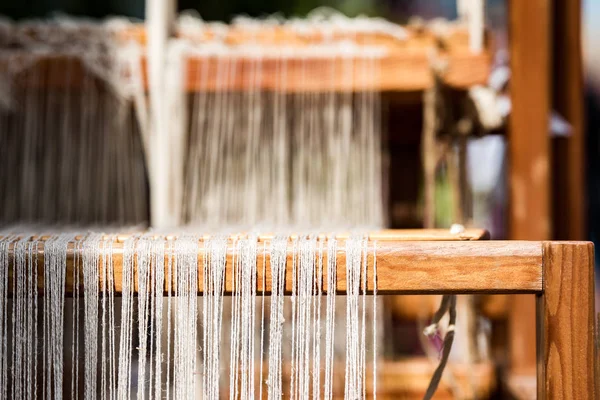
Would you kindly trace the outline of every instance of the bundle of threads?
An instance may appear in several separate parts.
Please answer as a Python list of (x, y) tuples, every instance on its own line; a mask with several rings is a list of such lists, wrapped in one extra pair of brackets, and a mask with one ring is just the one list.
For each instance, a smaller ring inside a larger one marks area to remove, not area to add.
[(127, 24), (114, 19), (104, 23), (58, 17), (47, 21), (0, 22), (0, 193), (0, 224), (17, 223), (124, 225), (147, 224), (149, 219), (148, 188), (139, 114), (134, 107), (133, 90), (142, 74), (135, 73), (141, 54), (117, 37)]
[[(153, 232), (143, 234), (53, 233), (54, 229), (6, 229), (0, 241), (1, 398), (193, 398), (284, 398), (363, 398), (377, 390), (378, 301), (364, 293), (369, 280), (376, 289), (376, 246), (360, 233), (338, 243), (334, 235), (320, 236), (313, 232), (379, 229), (384, 225), (383, 166), (380, 94), (367, 84), (376, 77), (386, 48), (359, 40), (360, 32), (405, 39), (404, 29), (378, 19), (315, 13), (306, 20), (237, 19), (230, 25), (208, 23), (189, 15), (179, 18), (176, 36), (168, 41), (163, 91), (155, 92), (144, 83), (145, 49), (134, 24), (117, 19), (101, 23), (69, 19), (0, 24), (0, 224), (42, 224), (112, 227), (153, 224), (156, 228), (188, 225), (176, 237)], [(279, 234), (266, 241), (255, 235), (199, 235), (193, 232), (253, 231), (254, 227)], [(347, 296), (335, 298), (339, 259), (346, 263)], [(160, 117), (154, 116), (147, 97), (162, 97)], [(367, 259), (373, 259), (373, 276), (367, 276)], [(288, 231), (313, 233), (286, 236)], [(238, 41), (240, 32), (254, 33)]]
[[(377, 335), (366, 334), (376, 329), (374, 322), (366, 319), (367, 311), (376, 312), (376, 244), (360, 233), (336, 241), (335, 236), (299, 235), (276, 236), (264, 239), (255, 234), (231, 236), (182, 234), (174, 237), (149, 233), (123, 236), (93, 233), (81, 236), (73, 233), (52, 234), (40, 236), (20, 232), (5, 234), (0, 241), (0, 327), (2, 372), (0, 376), (0, 395), (4, 399), (63, 398), (193, 398), (217, 399), (227, 395), (234, 399), (266, 398), (363, 398), (376, 391)], [(336, 325), (337, 273), (343, 267), (346, 279), (345, 326)], [(345, 331), (343, 354), (334, 352), (336, 331)], [(224, 298), (231, 293), (232, 309), (223, 311)], [(72, 303), (72, 312), (65, 312), (65, 303)], [(291, 324), (283, 323), (288, 308)], [(375, 291), (366, 295), (367, 282)], [(343, 389), (333, 383), (345, 380)], [(227, 320), (231, 329), (222, 329)]]
[[(379, 74), (379, 61), (386, 53), (385, 47), (359, 41), (359, 34), (386, 35), (403, 40), (402, 28), (378, 19), (316, 14), (305, 20), (268, 19), (264, 20), (237, 19), (230, 25), (203, 22), (200, 18), (184, 14), (177, 24), (177, 35), (168, 41), (166, 65), (158, 67), (166, 85), (157, 93), (145, 80), (146, 50), (139, 25), (120, 19), (97, 22), (60, 17), (45, 21), (0, 22), (0, 188), (0, 223), (20, 222), (88, 226), (152, 225), (156, 227), (174, 227), (187, 224), (208, 226), (212, 230), (227, 226), (251, 226), (262, 224), (310, 229), (329, 226), (383, 226), (381, 111), (379, 91), (367, 85)], [(159, 98), (160, 112), (150, 107), (152, 98)]]

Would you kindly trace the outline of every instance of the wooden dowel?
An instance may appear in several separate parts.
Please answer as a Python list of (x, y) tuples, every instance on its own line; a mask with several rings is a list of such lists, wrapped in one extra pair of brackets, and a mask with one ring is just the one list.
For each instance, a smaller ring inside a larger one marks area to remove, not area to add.
[[(395, 294), (418, 293), (426, 294), (449, 293), (540, 293), (542, 289), (542, 242), (495, 241), (433, 242), (370, 241), (367, 260), (368, 292), (373, 291), (373, 250), (376, 245), (377, 281), (378, 294)], [(257, 292), (271, 294), (271, 285), (270, 258), (267, 249), (266, 260), (265, 287), (262, 287), (263, 246), (259, 244), (259, 253), (257, 259)], [(346, 290), (346, 258), (344, 248), (344, 241), (338, 242), (337, 263), (337, 293), (344, 294)], [(122, 243), (114, 243), (113, 248), (113, 260), (115, 287), (115, 292), (122, 292), (123, 248)], [(74, 255), (77, 250), (70, 248), (67, 260), (67, 273), (66, 292), (73, 292)], [(229, 294), (232, 290), (233, 267), (232, 262), (233, 251), (229, 250), (227, 257), (227, 264), (225, 274), (225, 292)], [(198, 289), (202, 291), (204, 250), (202, 242), (198, 243)], [(287, 261), (286, 293), (290, 294), (292, 290), (292, 261), (293, 255), (290, 250)], [(40, 244), (38, 259), (38, 276), (43, 277), (44, 245)], [(165, 280), (165, 291), (169, 290), (172, 281), (168, 276)], [(327, 291), (327, 277), (324, 273), (323, 291)], [(38, 286), (41, 291), (45, 282), (40, 280)], [(324, 264), (328, 261), (325, 253)], [(230, 240), (230, 250), (233, 244)]]

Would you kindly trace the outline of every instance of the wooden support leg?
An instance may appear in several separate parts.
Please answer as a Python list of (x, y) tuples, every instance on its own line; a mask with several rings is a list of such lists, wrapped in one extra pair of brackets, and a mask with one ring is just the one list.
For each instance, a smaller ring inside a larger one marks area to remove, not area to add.
[[(552, 49), (550, 42), (552, 24), (551, 13), (551, 0), (512, 0), (508, 2), (511, 76), (510, 88), (512, 105), (508, 131), (509, 169), (509, 178), (508, 182), (510, 211), (509, 218), (509, 238), (515, 240), (547, 240), (552, 238), (551, 197), (552, 176), (550, 166), (550, 141), (548, 131), (548, 124), (550, 112), (551, 78), (550, 72)], [(510, 363), (511, 375), (521, 379), (529, 375), (533, 379), (536, 362), (535, 347), (535, 302), (532, 296), (514, 296), (511, 302), (509, 322)]]
[(543, 294), (538, 296), (537, 309), (537, 338), (538, 370), (537, 385), (538, 399), (595, 399), (594, 378), (594, 280), (593, 247), (592, 243), (545, 242), (543, 252)]

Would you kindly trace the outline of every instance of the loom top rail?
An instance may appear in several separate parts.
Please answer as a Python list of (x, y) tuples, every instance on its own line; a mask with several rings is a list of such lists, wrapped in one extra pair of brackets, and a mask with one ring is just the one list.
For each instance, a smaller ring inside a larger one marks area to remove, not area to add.
[[(424, 90), (433, 86), (434, 78), (430, 68), (434, 56), (446, 65), (442, 78), (445, 83), (455, 88), (466, 88), (479, 84), (485, 84), (490, 73), (492, 60), (490, 42), (480, 54), (469, 51), (468, 34), (465, 29), (458, 27), (442, 38), (427, 30), (406, 28), (407, 36), (401, 40), (390, 35), (361, 33), (332, 35), (331, 38), (339, 40), (350, 37), (361, 46), (376, 46), (384, 51), (377, 61), (377, 74), (372, 73), (374, 62), (372, 57), (345, 57), (328, 53), (310, 58), (295, 50), (310, 49), (316, 43), (322, 42), (323, 38), (319, 35), (301, 35), (285, 30), (250, 32), (239, 29), (231, 29), (222, 43), (233, 46), (244, 44), (259, 43), (264, 46), (283, 46), (289, 49), (284, 57), (276, 50), (271, 56), (267, 53), (260, 56), (261, 77), (256, 79), (257, 58), (246, 56), (227, 57), (201, 53), (189, 55), (186, 74), (186, 87), (189, 92), (239, 90), (256, 86), (264, 90), (278, 90), (286, 92), (353, 91), (367, 90), (412, 92)], [(45, 72), (49, 78), (41, 84), (36, 74), (21, 73), (20, 84), (26, 86), (43, 85), (47, 87), (79, 87), (86, 73), (78, 55), (58, 54), (37, 56), (36, 70)], [(142, 28), (136, 26), (117, 33), (117, 39), (123, 42), (132, 41), (145, 45), (146, 35)], [(208, 31), (201, 35), (178, 35), (200, 44), (215, 36)], [(228, 64), (236, 66), (227, 80), (218, 79), (219, 70)], [(141, 61), (144, 85), (148, 87), (147, 60), (143, 55)], [(69, 68), (70, 76), (66, 77), (48, 71), (60, 71)], [(0, 59), (0, 70), (9, 67), (4, 63), (10, 63), (10, 58)], [(286, 67), (285, 81), (277, 72)], [(19, 57), (19, 51), (13, 52), (11, 57)]]
[[(487, 241), (488, 233), (484, 230), (472, 229), (456, 234), (441, 229), (437, 230), (386, 230), (368, 234), (368, 277), (372, 275), (375, 266), (377, 275), (377, 290), (379, 294), (435, 293), (531, 293), (538, 294), (543, 291), (543, 247), (545, 242), (525, 241)], [(115, 273), (115, 290), (120, 293), (123, 262), (123, 243), (132, 234), (117, 234), (104, 237), (110, 241)], [(348, 233), (334, 235), (339, 242), (337, 260), (337, 293), (346, 292), (345, 255), (343, 245)], [(66, 292), (73, 292), (73, 270), (77, 265), (74, 259), (82, 252), (71, 243), (67, 263)], [(263, 269), (257, 268), (258, 292), (271, 293), (271, 272), (269, 268), (265, 269), (263, 288)], [(225, 273), (225, 292), (231, 292), (233, 283), (232, 255), (229, 251)], [(198, 243), (198, 265), (201, 266), (204, 255), (204, 241), (209, 236), (200, 236)], [(270, 262), (270, 256), (266, 250), (257, 254), (257, 265)], [(43, 268), (44, 246), (38, 245), (39, 268)], [(292, 293), (292, 274), (287, 273), (286, 292)], [(229, 240), (231, 251), (236, 240), (248, 234), (230, 235)], [(267, 234), (256, 237), (259, 242), (268, 243), (274, 236)], [(290, 249), (287, 259), (288, 269), (293, 264), (293, 255)], [(374, 288), (372, 280), (368, 280), (367, 291), (371, 294)], [(204, 272), (199, 268), (197, 281), (202, 282)], [(165, 292), (171, 288), (171, 281), (165, 279)], [(166, 240), (175, 239), (174, 235), (165, 235)], [(329, 236), (322, 234), (317, 237), (323, 239)], [(41, 290), (44, 284), (41, 280), (38, 284)], [(326, 281), (322, 290), (328, 291)], [(298, 235), (290, 235), (291, 241)], [(323, 279), (327, 280), (326, 272)]]

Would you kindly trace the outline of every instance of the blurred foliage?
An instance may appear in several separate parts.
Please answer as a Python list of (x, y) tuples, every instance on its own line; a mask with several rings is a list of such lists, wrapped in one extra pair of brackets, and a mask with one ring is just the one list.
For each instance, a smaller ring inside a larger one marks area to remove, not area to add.
[(289, 1), (281, 0), (240, 0), (223, 2), (218, 0), (205, 0), (201, 2), (197, 0), (179, 0), (179, 10), (193, 9), (198, 11), (203, 18), (207, 20), (229, 20), (237, 15), (247, 15), (258, 17), (279, 13), (285, 16), (301, 16), (305, 15), (312, 10), (319, 7), (329, 7), (338, 10), (347, 15), (352, 16), (361, 14), (374, 15), (380, 15), (384, 14), (384, 9), (383, 4), (376, 4), (376, 0), (293, 0)]
[[(237, 15), (248, 15), (256, 17), (277, 13), (287, 16), (302, 16), (316, 8), (324, 6), (333, 8), (353, 17), (358, 14), (377, 15), (386, 15), (385, 2), (378, 2), (376, 0), (268, 0), (178, 0), (178, 10), (196, 9), (205, 20), (229, 20)], [(13, 19), (36, 18), (45, 17), (57, 12), (78, 16), (87, 16), (95, 18), (101, 18), (113, 15), (120, 15), (140, 19), (144, 18), (144, 0), (31, 0), (27, 2), (11, 0), (0, 0), (0, 15), (5, 15)]]
[(453, 188), (447, 169), (443, 168), (436, 178), (435, 197), (435, 226), (438, 228), (449, 228), (456, 220), (454, 213), (456, 206), (454, 203)]
[(103, 18), (107, 16), (121, 15), (140, 19), (144, 17), (144, 8), (145, 0), (30, 0), (26, 1), (8, 0), (0, 0), (0, 15), (5, 15), (13, 19), (38, 18), (46, 17), (57, 12), (75, 16), (83, 16), (95, 18)]
[[(329, 7), (337, 10), (349, 16), (364, 14), (372, 16), (382, 16), (398, 22), (404, 22), (412, 15), (418, 15), (428, 18), (439, 17), (456, 18), (456, 0), (297, 0), (177, 0), (179, 11), (191, 9), (198, 11), (205, 20), (220, 20), (227, 21), (238, 15), (246, 15), (258, 17), (279, 13), (286, 17), (295, 16), (302, 16), (319, 7)], [(76, 16), (87, 16), (95, 18), (101, 18), (113, 15), (120, 15), (143, 20), (145, 0), (31, 0), (27, 1), (5, 0), (0, 0), (0, 15), (6, 15), (11, 18), (16, 19), (43, 17), (59, 12)]]

